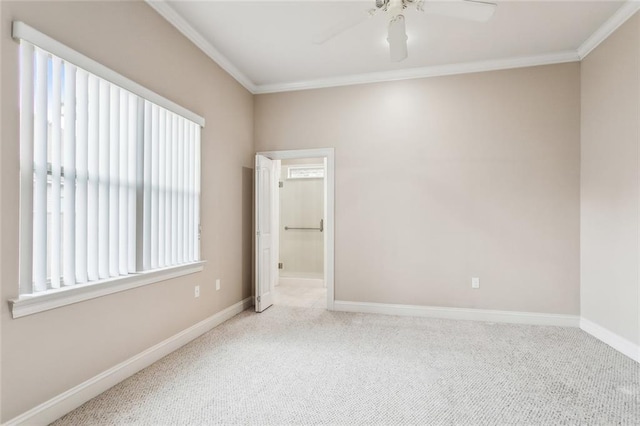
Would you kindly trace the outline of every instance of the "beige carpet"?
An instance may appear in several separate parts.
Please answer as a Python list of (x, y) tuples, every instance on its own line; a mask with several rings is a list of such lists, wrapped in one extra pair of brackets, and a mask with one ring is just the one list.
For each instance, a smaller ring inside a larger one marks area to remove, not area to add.
[(570, 328), (513, 325), (362, 314), (339, 313), (316, 309), (274, 306), (261, 314), (246, 311), (80, 407), (58, 421), (54, 425), (141, 425), (240, 424), (249, 425), (314, 424), (529, 425), (627, 425), (640, 424), (640, 365), (579, 330)]

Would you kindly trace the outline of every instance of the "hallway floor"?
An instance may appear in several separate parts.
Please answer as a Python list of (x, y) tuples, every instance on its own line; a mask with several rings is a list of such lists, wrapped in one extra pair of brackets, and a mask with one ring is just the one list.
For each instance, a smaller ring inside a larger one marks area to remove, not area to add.
[(327, 292), (325, 287), (321, 284), (320, 280), (304, 279), (297, 279), (287, 279), (281, 280), (274, 290), (274, 304), (282, 306), (326, 309)]

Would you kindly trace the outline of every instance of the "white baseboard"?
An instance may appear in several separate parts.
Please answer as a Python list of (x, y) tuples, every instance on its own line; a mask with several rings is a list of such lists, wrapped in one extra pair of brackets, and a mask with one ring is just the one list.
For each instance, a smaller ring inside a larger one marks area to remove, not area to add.
[(335, 300), (334, 305), (334, 311), (370, 313), (393, 315), (425, 317), (447, 319), (467, 320), (524, 324), (555, 326), (579, 327), (579, 317), (574, 315), (554, 314), (510, 311), (490, 310), (467, 308), (455, 308), (409, 305), (389, 304), (358, 302), (341, 301)]
[(4, 426), (9, 426), (26, 424), (31, 425), (47, 425), (103, 392), (174, 351), (253, 305), (253, 298), (249, 297), (163, 341), (59, 395), (8, 421)]
[(623, 354), (640, 363), (640, 346), (597, 324), (582, 317), (580, 320), (580, 328), (587, 333), (615, 349)]

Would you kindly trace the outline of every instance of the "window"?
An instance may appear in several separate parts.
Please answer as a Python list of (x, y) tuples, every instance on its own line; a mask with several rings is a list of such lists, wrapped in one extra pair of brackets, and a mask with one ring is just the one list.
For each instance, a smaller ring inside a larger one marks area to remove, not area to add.
[(20, 271), (20, 298), (13, 302), (14, 318), (17, 305), (36, 296), (116, 282), (123, 278), (148, 277), (151, 272), (164, 279), (157, 271), (174, 270), (182, 265), (199, 264), (200, 138), (203, 119), (49, 38), (22, 23), (14, 23), (14, 38), (20, 39), (21, 117), (20, 132), (21, 184)]
[(304, 166), (289, 166), (288, 170), (287, 179), (309, 179), (324, 178), (324, 165), (306, 165)]

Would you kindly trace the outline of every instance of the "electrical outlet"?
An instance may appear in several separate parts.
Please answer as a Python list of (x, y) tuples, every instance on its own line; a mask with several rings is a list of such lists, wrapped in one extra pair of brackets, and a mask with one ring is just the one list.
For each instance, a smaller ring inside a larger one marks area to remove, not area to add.
[(472, 277), (471, 283), (471, 287), (475, 289), (479, 289), (480, 287), (480, 281), (479, 277)]
[(195, 286), (195, 289), (194, 294), (195, 298), (201, 297), (200, 296), (200, 286)]
[(216, 279), (215, 284), (215, 286), (216, 290), (220, 290), (221, 286), (221, 284), (220, 279)]

